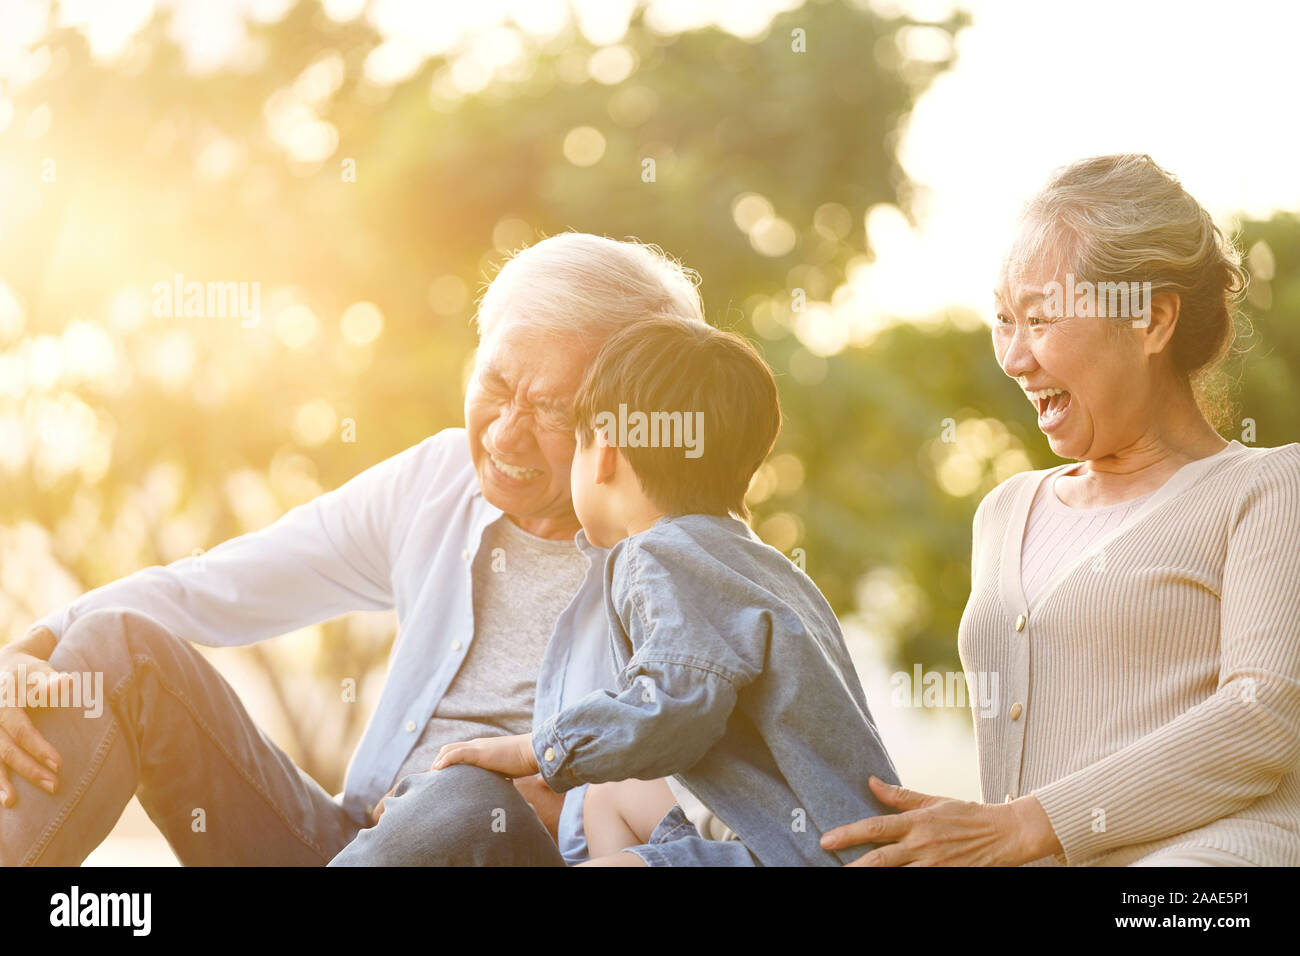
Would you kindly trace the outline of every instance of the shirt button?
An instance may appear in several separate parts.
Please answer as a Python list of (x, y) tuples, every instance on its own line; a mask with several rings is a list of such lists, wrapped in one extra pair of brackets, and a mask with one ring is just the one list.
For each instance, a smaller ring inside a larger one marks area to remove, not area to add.
[(1004, 803), (1008, 803), (1012, 802), (1013, 796), (1009, 793), (1004, 796)]
[(409, 733), (413, 733), (416, 729), (416, 723), (413, 721), (408, 721), (405, 725), (405, 730)]
[(1014, 627), (1017, 632), (1023, 631), (1026, 624), (1026, 618), (1024, 614), (1019, 614), (1015, 621)]
[(1022, 712), (1022, 705), (1018, 702), (1012, 705), (1009, 712), (1010, 719), (1014, 721), (1018, 719)]
[(470, 557), (468, 549), (462, 551), (462, 560), (468, 562)]
[(458, 651), (463, 647), (462, 643), (458, 640), (454, 640), (451, 645), (452, 650)]
[(555, 753), (553, 747), (547, 747), (543, 754), (544, 758), (547, 762), (552, 762), (555, 758)]

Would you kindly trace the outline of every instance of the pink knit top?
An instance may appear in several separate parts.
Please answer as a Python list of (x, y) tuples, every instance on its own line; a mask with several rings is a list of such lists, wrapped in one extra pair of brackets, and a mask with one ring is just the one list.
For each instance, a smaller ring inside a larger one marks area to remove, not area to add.
[[(1021, 561), (1021, 573), (1025, 597), (1031, 604), (1062, 568), (1071, 566), (1077, 558), (1087, 552), (1098, 539), (1119, 527), (1150, 498), (1155, 491), (1116, 505), (1092, 509), (1080, 509), (1066, 505), (1054, 493), (1054, 479), (1041, 483), (1033, 501), (1025, 533)], [(1093, 559), (1093, 570), (1105, 572), (1105, 553), (1102, 549)]]

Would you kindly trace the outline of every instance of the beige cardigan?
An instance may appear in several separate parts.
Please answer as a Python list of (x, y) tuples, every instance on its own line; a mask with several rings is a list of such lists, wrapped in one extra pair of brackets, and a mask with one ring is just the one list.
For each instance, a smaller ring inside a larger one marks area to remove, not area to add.
[(1264, 865), (1300, 865), (1300, 444), (1257, 449), (1234, 442), (1212, 461), (1195, 462), (1176, 473), (1130, 519), (1059, 571), (1031, 606), (1020, 587), (1021, 542), (1029, 508), (1039, 483), (1077, 464), (1014, 475), (982, 500), (974, 520), (971, 594), (959, 628), (959, 654), (969, 682), (981, 673), (997, 676), (997, 707), (973, 711), (983, 799), (994, 803), (1033, 793), (1043, 806), (1065, 853), (1034, 862), (1123, 866), (1162, 848), (1215, 847)]

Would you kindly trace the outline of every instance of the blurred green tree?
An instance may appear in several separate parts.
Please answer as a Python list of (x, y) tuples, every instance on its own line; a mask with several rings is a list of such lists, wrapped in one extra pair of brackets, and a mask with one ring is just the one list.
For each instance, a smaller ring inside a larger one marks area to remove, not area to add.
[[(32, 447), (0, 450), (23, 466), (6, 472), (0, 526), (38, 525), (72, 593), (246, 532), (441, 428), (458, 424), (475, 295), (510, 250), (566, 228), (653, 241), (701, 273), (708, 315), (757, 339), (777, 373), (788, 424), (750, 494), (759, 533), (805, 565), (840, 614), (860, 614), (906, 667), (956, 668), (955, 634), (969, 585), (970, 520), (981, 495), (1011, 472), (1055, 463), (1019, 390), (999, 371), (980, 318), (956, 312), (924, 327), (902, 324), (824, 347), (809, 324), (871, 253), (863, 215), (880, 202), (911, 209), (915, 192), (896, 160), (896, 144), (917, 95), (951, 62), (951, 38), (966, 20), (923, 25), (844, 2), (813, 2), (780, 16), (753, 41), (710, 28), (664, 37), (637, 15), (617, 49), (597, 51), (571, 29), (473, 92), (455, 88), (456, 63), (439, 56), (391, 87), (366, 81), (366, 62), (381, 39), (365, 22), (334, 23), (303, 1), (278, 22), (255, 27), (250, 61), (204, 76), (188, 73), (161, 17), (148, 25), (122, 61), (97, 64), (76, 31), (52, 32), (44, 75), (17, 96), (20, 116), (48, 107), (50, 129), (24, 148), (17, 122), (0, 135), (0, 158), (27, 184), (0, 249), (0, 277), (23, 304), (25, 328), (0, 336), (0, 356), (33, 358), (54, 341), (85, 360), (47, 381), (0, 389), (0, 417), (19, 422)], [(1228, 366), (1231, 436), (1274, 445), (1300, 433), (1300, 218), (1284, 215), (1242, 228), (1252, 274), (1250, 351)], [(336, 789), (364, 710), (340, 704), (340, 682), (373, 688), (391, 642), (391, 630), (352, 616), (329, 624), (315, 645), (275, 642), (246, 651), (282, 711), (291, 753), (325, 786)], [(189, 279), (259, 282), (262, 322), (153, 315), (150, 290), (178, 273)], [(2, 570), (11, 632), (46, 610), (11, 559)]]
[[(365, 21), (330, 22), (314, 2), (298, 2), (279, 22), (255, 26), (247, 60), (207, 75), (190, 74), (160, 15), (119, 62), (98, 64), (77, 31), (53, 31), (45, 74), (19, 95), (20, 110), (48, 107), (53, 122), (34, 148), (9, 154), (34, 189), (0, 250), (0, 272), (30, 317), (17, 348), (69, 332), (76, 317), (89, 316), (110, 332), (86, 348), (112, 352), (105, 374), (65, 375), (23, 399), (23, 422), (63, 421), (88, 411), (109, 453), (99, 464), (57, 469), (35, 448), (29, 466), (6, 477), (0, 522), (32, 521), (50, 533), (54, 557), (80, 591), (251, 529), (440, 428), (458, 424), (475, 294), (509, 250), (567, 228), (654, 241), (701, 273), (708, 315), (759, 340), (780, 381), (788, 425), (752, 496), (759, 533), (805, 564), (840, 614), (860, 613), (906, 666), (955, 667), (955, 633), (968, 588), (970, 519), (981, 494), (1010, 472), (1054, 462), (1019, 391), (1001, 374), (977, 317), (955, 314), (935, 327), (894, 326), (844, 348), (818, 349), (806, 330), (806, 304), (829, 303), (855, 266), (872, 256), (863, 215), (877, 203), (912, 209), (914, 194), (895, 151), (915, 99), (949, 63), (964, 16), (937, 25), (885, 17), (862, 4), (822, 0), (779, 15), (759, 38), (743, 39), (714, 28), (661, 36), (637, 13), (617, 50), (597, 50), (572, 29), (471, 92), (450, 57), (435, 57), (393, 86), (366, 80), (366, 62), (382, 39)], [(295, 757), (327, 787), (336, 787), (363, 714), (339, 704), (339, 682), (381, 672), (390, 639), (348, 619), (330, 624), (310, 656), (274, 643), (248, 651), (282, 707)], [(1245, 230), (1259, 279), (1251, 295), (1259, 340), (1237, 381), (1263, 444), (1296, 434), (1296, 312), (1300, 227), (1286, 216)], [(151, 288), (179, 273), (187, 279), (259, 282), (262, 323), (152, 315)], [(377, 339), (338, 321), (355, 302), (373, 302), (383, 320)], [(47, 609), (16, 593), (15, 628)], [(19, 141), (15, 122), (0, 147)]]
[(1244, 317), (1235, 354), (1225, 366), (1223, 399), (1229, 413), (1223, 433), (1226, 437), (1267, 446), (1287, 444), (1300, 438), (1300, 212), (1280, 213), (1265, 221), (1244, 221), (1236, 241), (1245, 253), (1245, 262), (1250, 278), (1243, 306)]

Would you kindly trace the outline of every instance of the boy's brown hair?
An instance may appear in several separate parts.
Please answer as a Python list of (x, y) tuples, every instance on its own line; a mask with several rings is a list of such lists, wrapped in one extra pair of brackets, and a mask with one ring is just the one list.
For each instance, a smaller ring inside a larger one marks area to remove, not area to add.
[[(631, 413), (702, 413), (702, 439), (698, 457), (688, 457), (682, 447), (638, 447), (628, 442), (620, 448), (646, 494), (668, 514), (702, 513), (750, 518), (744, 499), (753, 475), (772, 449), (782, 421), (774, 374), (749, 342), (737, 335), (698, 322), (669, 317), (656, 317), (630, 323), (607, 340), (590, 365), (574, 400), (574, 415), (578, 439), (584, 449), (591, 443), (603, 412), (618, 417), (621, 405)], [(618, 436), (610, 434), (610, 444), (619, 444)]]

